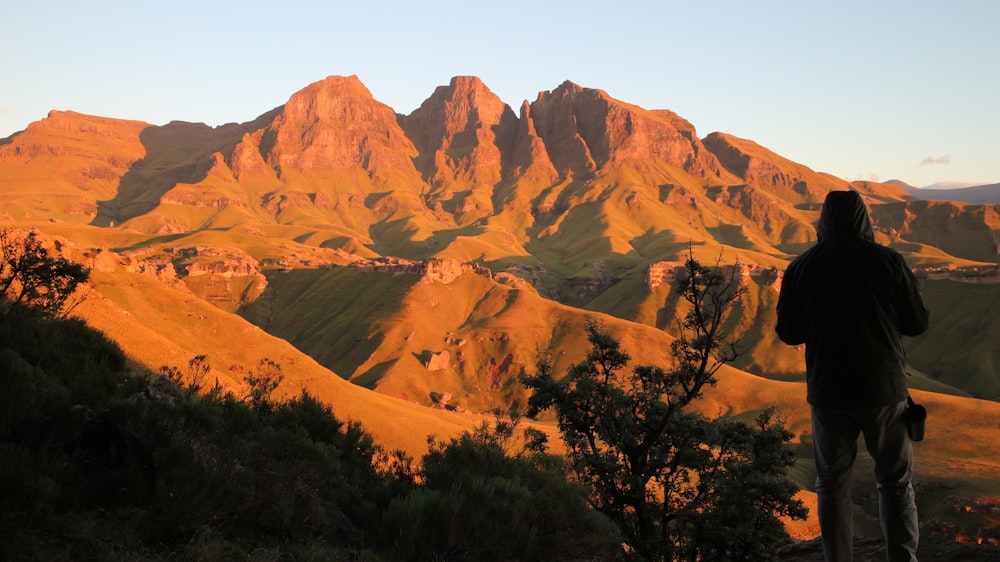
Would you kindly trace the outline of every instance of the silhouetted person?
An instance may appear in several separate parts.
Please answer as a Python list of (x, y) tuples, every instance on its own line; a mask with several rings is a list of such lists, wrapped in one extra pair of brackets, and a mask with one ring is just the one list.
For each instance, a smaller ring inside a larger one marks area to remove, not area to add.
[(818, 243), (792, 261), (785, 273), (779, 297), (777, 332), (781, 340), (790, 345), (806, 344), (807, 398), (811, 406), (819, 518), (826, 561), (852, 561), (853, 511), (851, 500), (851, 473), (861, 433), (875, 465), (881, 523), (889, 561), (915, 561), (919, 535), (915, 496), (911, 481), (913, 453), (904, 418), (908, 396), (902, 335), (914, 336), (926, 331), (929, 316), (913, 274), (901, 254), (875, 242), (866, 206), (856, 191), (833, 191), (826, 196), (817, 228)]

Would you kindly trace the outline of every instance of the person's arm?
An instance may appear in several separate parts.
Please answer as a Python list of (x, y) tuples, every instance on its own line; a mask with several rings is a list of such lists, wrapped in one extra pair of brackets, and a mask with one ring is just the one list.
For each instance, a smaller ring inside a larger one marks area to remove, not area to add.
[(929, 322), (929, 312), (924, 303), (920, 290), (919, 283), (901, 254), (898, 258), (901, 271), (901, 278), (898, 297), (898, 319), (900, 331), (904, 336), (918, 336), (928, 329)]
[(806, 321), (801, 300), (798, 295), (798, 289), (795, 277), (795, 268), (790, 265), (784, 275), (778, 299), (776, 332), (780, 340), (789, 345), (799, 345), (805, 343), (806, 337)]

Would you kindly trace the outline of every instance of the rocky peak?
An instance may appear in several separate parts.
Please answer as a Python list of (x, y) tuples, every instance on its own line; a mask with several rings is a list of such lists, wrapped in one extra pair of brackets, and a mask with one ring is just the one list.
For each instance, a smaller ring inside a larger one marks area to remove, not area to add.
[[(260, 136), (258, 149), (268, 164), (280, 173), (321, 169), (348, 171), (361, 168), (377, 182), (402, 176), (417, 185), (421, 183), (414, 170), (411, 159), (416, 155), (416, 150), (397, 122), (397, 116), (392, 108), (376, 100), (356, 76), (344, 77), (332, 76), (308, 86), (292, 95), (286, 104), (279, 110)], [(243, 141), (254, 140), (252, 134)]]
[(614, 99), (602, 90), (584, 88), (567, 80), (552, 92), (542, 92), (531, 106), (531, 113), (535, 128), (547, 147), (549, 155), (558, 170), (569, 169), (575, 172), (592, 172), (610, 163), (642, 163), (646, 166), (652, 158), (683, 168), (690, 174), (715, 181), (727, 174), (715, 157), (701, 144), (692, 125), (672, 112), (663, 110), (652, 111)]
[(529, 108), (535, 131), (544, 143), (550, 159), (559, 171), (569, 170), (578, 174), (588, 174), (594, 172), (599, 164), (607, 160), (608, 146), (602, 130), (603, 120), (606, 114), (606, 104), (602, 104), (597, 91), (587, 91), (568, 80), (551, 92), (541, 92)]
[(441, 86), (411, 115), (401, 118), (401, 124), (419, 151), (417, 167), (433, 186), (447, 188), (452, 185), (459, 189), (477, 185), (492, 186), (500, 181), (505, 163), (509, 161), (513, 138), (517, 130), (517, 118), (511, 109), (477, 77), (471, 76), (453, 77), (448, 86)]

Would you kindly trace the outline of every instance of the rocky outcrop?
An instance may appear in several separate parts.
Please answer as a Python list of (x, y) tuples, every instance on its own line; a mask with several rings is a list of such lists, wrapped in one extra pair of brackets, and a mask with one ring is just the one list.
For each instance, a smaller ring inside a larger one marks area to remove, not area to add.
[[(946, 267), (925, 267), (913, 269), (915, 276), (920, 279), (941, 280), (972, 284), (1000, 284), (1000, 266), (990, 265), (964, 268)], [(780, 292), (784, 271), (772, 266), (762, 266), (754, 264), (739, 263), (739, 264), (722, 266), (720, 272), (726, 279), (735, 274), (744, 286), (753, 281), (763, 286), (771, 287)], [(686, 277), (686, 269), (683, 263), (663, 261), (651, 264), (646, 268), (645, 282), (650, 292), (662, 284), (673, 285)]]
[(913, 271), (918, 278), (934, 280), (947, 280), (955, 282), (973, 284), (1000, 284), (1000, 266), (996, 265), (982, 266), (964, 268), (946, 267), (935, 267), (917, 268)]
[(677, 262), (667, 262), (661, 261), (649, 265), (646, 270), (645, 281), (647, 288), (651, 291), (663, 284), (673, 285), (679, 279), (683, 279), (685, 274), (685, 268), (684, 264)]
[[(772, 287), (779, 291), (783, 272), (776, 267), (772, 266), (767, 267), (754, 264), (738, 263), (733, 265), (722, 265), (719, 271), (723, 278), (728, 279), (733, 277), (737, 278), (742, 286), (746, 286), (752, 281), (764, 286)], [(673, 285), (687, 277), (687, 270), (685, 264), (678, 262), (669, 262), (665, 261), (651, 264), (647, 267), (645, 278), (647, 287), (651, 291), (663, 284)]]
[(919, 200), (915, 201), (872, 206), (871, 212), (874, 223), (893, 240), (901, 239), (910, 242), (917, 242), (938, 248), (952, 255), (988, 263), (996, 263), (1000, 257), (1000, 204), (973, 205), (948, 201)]
[(435, 371), (447, 369), (450, 367), (450, 353), (446, 350), (435, 352), (430, 352), (427, 354), (427, 358), (424, 365), (428, 371)]
[(180, 275), (184, 276), (217, 275), (225, 277), (261, 275), (260, 263), (253, 257), (239, 249), (198, 246), (196, 247), (164, 248), (163, 254), (169, 258)]
[(449, 284), (467, 272), (484, 273), (488, 274), (488, 270), (485, 270), (475, 264), (456, 259), (435, 259), (426, 261), (421, 264), (422, 274), (421, 283), (434, 283)]
[(419, 260), (414, 261), (391, 257), (389, 258), (365, 259), (356, 260), (347, 266), (366, 272), (387, 272), (416, 275), (420, 277), (420, 283), (434, 283), (449, 284), (466, 273), (471, 273), (492, 279), (492, 273), (488, 268), (473, 262), (447, 258), (441, 259)]

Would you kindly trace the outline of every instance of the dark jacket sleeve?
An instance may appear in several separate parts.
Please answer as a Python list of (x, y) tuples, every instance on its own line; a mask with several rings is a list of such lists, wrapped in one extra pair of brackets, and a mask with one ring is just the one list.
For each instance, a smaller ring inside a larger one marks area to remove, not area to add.
[(807, 325), (804, 313), (804, 307), (796, 280), (796, 269), (794, 261), (787, 269), (784, 275), (778, 299), (776, 332), (780, 340), (789, 345), (800, 345), (806, 342)]
[(902, 256), (897, 254), (897, 260), (900, 271), (899, 293), (897, 294), (898, 312), (898, 323), (901, 334), (907, 336), (916, 336), (921, 334), (928, 328), (929, 320), (929, 312), (924, 303), (917, 280)]

